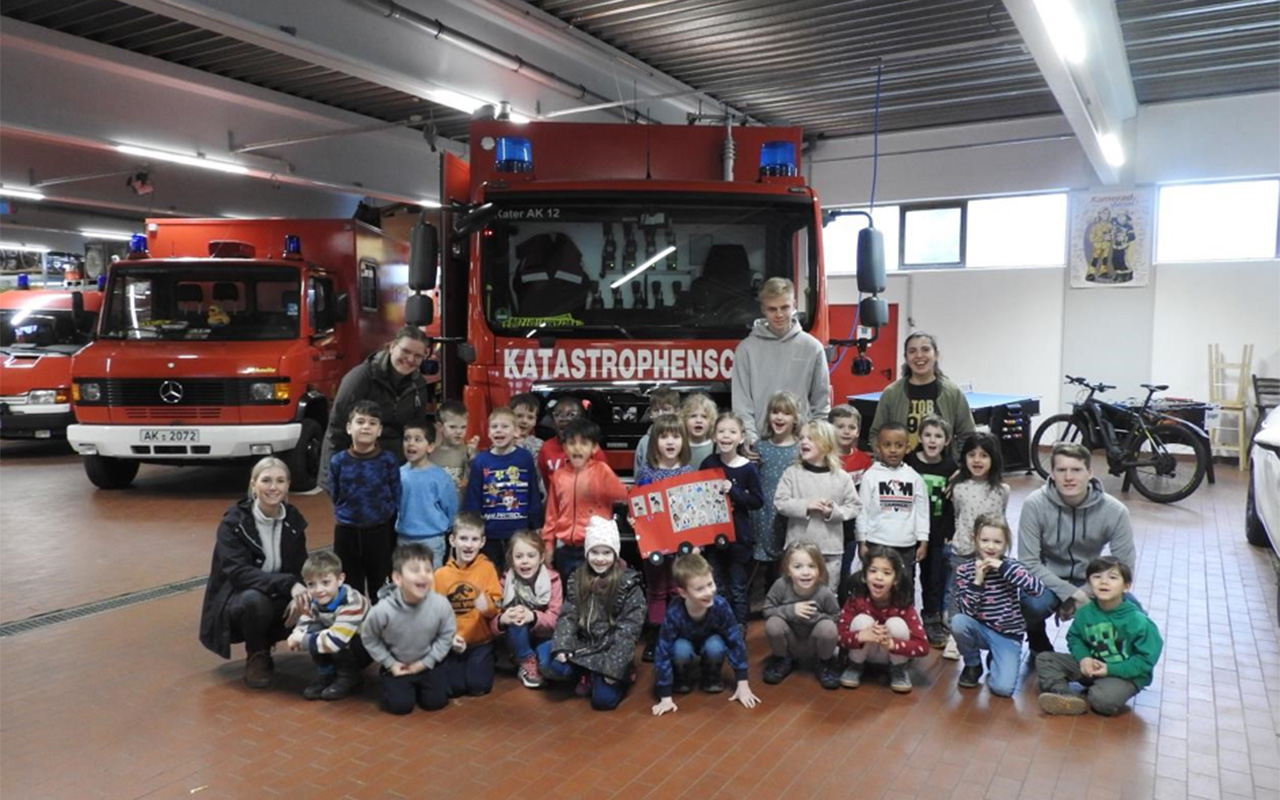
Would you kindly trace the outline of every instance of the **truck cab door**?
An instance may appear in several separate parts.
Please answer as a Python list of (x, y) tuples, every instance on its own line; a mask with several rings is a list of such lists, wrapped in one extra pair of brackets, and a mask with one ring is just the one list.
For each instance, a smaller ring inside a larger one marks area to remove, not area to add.
[(313, 350), (312, 357), (316, 367), (309, 382), (328, 397), (334, 397), (344, 373), (345, 350), (353, 346), (351, 342), (344, 342), (339, 333), (339, 321), (336, 307), (339, 297), (332, 278), (322, 274), (311, 274), (307, 280), (307, 290), (308, 332)]

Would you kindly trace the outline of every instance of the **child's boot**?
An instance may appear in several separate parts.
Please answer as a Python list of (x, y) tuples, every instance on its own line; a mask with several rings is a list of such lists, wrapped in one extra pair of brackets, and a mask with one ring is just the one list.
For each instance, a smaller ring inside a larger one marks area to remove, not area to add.
[(819, 683), (824, 690), (835, 690), (841, 687), (841, 677), (838, 669), (836, 657), (819, 661), (817, 665), (816, 672)]
[(704, 692), (714, 694), (724, 692), (725, 686), (722, 676), (721, 664), (709, 665), (711, 664), (703, 664), (701, 686)]
[(354, 654), (348, 651), (335, 656), (337, 669), (336, 677), (331, 684), (322, 691), (321, 698), (327, 701), (334, 701), (343, 699), (351, 695), (362, 683), (362, 671)]
[(764, 667), (763, 674), (763, 679), (766, 684), (776, 685), (782, 682), (794, 669), (794, 662), (791, 658), (784, 656), (770, 656)]
[(693, 668), (688, 664), (683, 665), (675, 665), (673, 668), (673, 693), (678, 694), (689, 694), (692, 690), (693, 679), (691, 673)]
[(657, 639), (659, 634), (659, 627), (645, 624), (642, 637), (644, 642), (644, 648), (642, 654), (642, 662), (651, 663), (655, 660)]
[(336, 671), (331, 665), (326, 668), (322, 668), (319, 673), (316, 680), (311, 684), (304, 688), (303, 693), (303, 697), (307, 700), (317, 700), (321, 698), (323, 692), (329, 685), (333, 683), (337, 676)]

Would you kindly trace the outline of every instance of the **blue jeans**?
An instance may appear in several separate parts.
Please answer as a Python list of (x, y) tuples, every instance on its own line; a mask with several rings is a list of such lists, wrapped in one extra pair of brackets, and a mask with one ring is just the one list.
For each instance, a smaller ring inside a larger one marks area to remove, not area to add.
[[(422, 538), (410, 538), (400, 534), (397, 538), (397, 545), (420, 544), (426, 547), (431, 552), (433, 560), (433, 567), (437, 569), (443, 566), (448, 557), (449, 547), (447, 534)], [(371, 603), (377, 598), (370, 598)]]
[(535, 644), (530, 625), (509, 626), (505, 633), (505, 638), (509, 648), (517, 660), (522, 661), (530, 655), (537, 655), (540, 668), (545, 669), (550, 660), (551, 639), (545, 639)]
[(981, 650), (989, 650), (991, 657), (990, 673), (987, 678), (987, 685), (992, 694), (1005, 697), (1011, 696), (1015, 692), (1021, 659), (1022, 636), (1014, 637), (1004, 635), (973, 618), (958, 612), (951, 619), (951, 631), (966, 667), (980, 664)]
[(675, 666), (684, 667), (690, 665), (700, 654), (702, 663), (714, 671), (720, 668), (727, 654), (727, 646), (724, 640), (717, 634), (712, 634), (702, 641), (699, 645), (691, 640), (680, 638), (675, 640), (672, 657)]
[(622, 681), (616, 681), (611, 684), (606, 681), (604, 676), (567, 662), (563, 663), (553, 659), (547, 664), (547, 675), (554, 680), (565, 681), (575, 680), (585, 673), (589, 678), (591, 705), (594, 710), (606, 711), (615, 709), (626, 694), (627, 684)]
[(748, 585), (753, 549), (752, 545), (735, 541), (722, 548), (712, 546), (704, 548), (703, 552), (712, 567), (715, 580), (720, 594), (728, 600), (738, 623), (743, 625), (747, 624), (749, 611), (749, 592)]

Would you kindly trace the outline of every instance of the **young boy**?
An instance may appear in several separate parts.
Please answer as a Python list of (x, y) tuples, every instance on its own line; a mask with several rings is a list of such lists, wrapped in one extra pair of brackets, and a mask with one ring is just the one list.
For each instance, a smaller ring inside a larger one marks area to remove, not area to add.
[[(836, 430), (840, 462), (853, 480), (855, 487), (860, 487), (862, 474), (872, 466), (871, 456), (857, 448), (860, 431), (861, 416), (859, 411), (851, 405), (841, 404), (832, 408), (828, 415), (828, 420)], [(844, 545), (838, 589), (838, 599), (842, 606), (846, 599), (847, 580), (857, 553), (856, 520), (850, 519), (843, 522)]]
[(397, 539), (399, 544), (421, 543), (432, 551), (434, 563), (444, 563), (448, 550), (446, 537), (458, 510), (459, 500), (457, 489), (452, 479), (444, 469), (429, 460), (437, 441), (436, 427), (423, 420), (409, 422), (404, 426), (403, 447), (406, 463), (400, 467), (401, 496), (396, 524)]
[(542, 526), (542, 509), (533, 456), (515, 444), (515, 417), (510, 408), (500, 407), (490, 413), (488, 428), (491, 449), (476, 455), (471, 463), (463, 510), (480, 513), (484, 520), (484, 553), (500, 573), (505, 567), (505, 550), (508, 539), (515, 531), (523, 529), (535, 530)]
[(457, 515), (449, 540), (454, 556), (435, 572), (435, 589), (450, 602), (456, 621), (456, 631), (452, 644), (452, 650), (445, 658), (441, 667), (445, 673), (451, 696), (480, 696), (491, 692), (494, 679), (494, 657), (490, 621), (500, 610), (502, 592), (497, 572), (491, 562), (482, 552), (485, 542), (485, 520), (474, 512), (463, 512)]
[[(657, 387), (649, 393), (649, 412), (647, 420), (641, 420), (651, 424), (653, 420), (659, 417), (679, 414), (681, 401), (679, 393), (673, 389), (665, 387)], [(647, 455), (650, 444), (647, 432), (640, 440), (637, 445), (634, 456), (633, 475), (639, 472), (642, 465), (647, 463)]]
[(358, 632), (369, 610), (369, 603), (363, 595), (346, 584), (340, 559), (328, 551), (318, 551), (305, 560), (301, 573), (304, 584), (311, 594), (307, 610), (303, 611), (287, 643), (289, 650), (309, 652), (317, 666), (319, 678), (303, 690), (304, 699), (333, 701), (345, 698), (360, 685), (363, 667), (368, 663)]
[[(1095, 599), (1077, 610), (1067, 636), (1069, 654), (1047, 652), (1037, 655), (1036, 666), (1040, 689), (1039, 706), (1048, 714), (1081, 715), (1090, 709), (1108, 717), (1120, 713), (1129, 699), (1151, 683), (1153, 671), (1162, 650), (1163, 643), (1157, 627), (1134, 602), (1124, 597), (1132, 583), (1132, 571), (1128, 565), (1111, 555), (1092, 559), (1086, 569), (1087, 579)], [(1069, 682), (1078, 682), (1087, 688), (1084, 697), (1070, 690)]]
[(713, 454), (715, 447), (712, 434), (715, 420), (718, 413), (717, 406), (710, 396), (702, 392), (694, 392), (685, 398), (681, 408), (690, 449), (690, 464), (696, 467)]
[[(545, 441), (540, 449), (537, 459), (537, 468), (543, 486), (547, 487), (551, 486), (551, 475), (566, 462), (566, 454), (564, 449), (563, 434), (570, 422), (585, 417), (585, 410), (581, 399), (571, 394), (560, 394), (553, 398), (552, 417), (557, 436)], [(605, 458), (602, 451), (598, 450), (592, 459), (604, 462)]]
[(360, 401), (354, 405), (345, 428), (352, 441), (351, 448), (332, 455), (329, 474), (331, 498), (334, 504), (335, 528), (333, 550), (345, 567), (349, 584), (367, 597), (374, 597), (386, 581), (391, 568), (391, 553), (395, 539), (393, 525), (400, 503), (400, 472), (396, 457), (380, 448), (378, 440), (382, 430), (380, 405), (372, 401)]
[(877, 461), (864, 472), (859, 493), (862, 509), (856, 520), (856, 533), (859, 545), (859, 554), (865, 563), (868, 545), (880, 545), (892, 548), (900, 554), (909, 577), (914, 582), (915, 564), (926, 557), (930, 531), (927, 489), (921, 476), (903, 463), (908, 449), (908, 435), (905, 425), (891, 421), (879, 429), (876, 442)]
[(594, 459), (599, 449), (600, 429), (595, 423), (585, 419), (576, 419), (569, 423), (563, 434), (567, 463), (553, 473), (548, 487), (545, 520), (542, 535), (552, 562), (566, 586), (571, 573), (585, 560), (584, 544), (586, 527), (592, 516), (612, 519), (614, 502), (626, 502), (626, 489), (608, 464)]
[(392, 584), (383, 588), (360, 630), (361, 639), (368, 653), (381, 667), (384, 710), (401, 716), (412, 712), (415, 703), (428, 712), (438, 710), (448, 704), (448, 682), (440, 664), (450, 651), (456, 632), (455, 616), (447, 599), (433, 591), (433, 564), (430, 551), (422, 545), (411, 544), (397, 547), (392, 556)]
[(669, 604), (661, 630), (654, 665), (656, 691), (660, 701), (652, 709), (655, 716), (678, 710), (671, 693), (688, 694), (692, 689), (693, 676), (697, 667), (693, 659), (701, 657), (701, 688), (710, 694), (724, 691), (721, 669), (726, 654), (735, 673), (736, 688), (729, 700), (740, 702), (745, 708), (753, 708), (759, 701), (749, 687), (747, 651), (740, 627), (727, 600), (718, 594), (710, 564), (699, 554), (689, 554), (676, 559), (671, 569), (679, 597)]
[(943, 615), (948, 570), (945, 547), (954, 536), (955, 524), (954, 513), (951, 502), (945, 491), (949, 479), (959, 469), (951, 453), (951, 425), (939, 416), (929, 415), (921, 421), (919, 431), (919, 448), (906, 456), (906, 463), (920, 475), (928, 493), (930, 516), (930, 527), (928, 551), (921, 565), (922, 607), (922, 621), (931, 647), (940, 648), (946, 643), (949, 634)]
[(509, 404), (515, 415), (517, 431), (517, 441), (520, 446), (527, 450), (536, 458), (545, 441), (535, 436), (535, 429), (541, 408), (541, 403), (538, 395), (531, 393), (523, 393), (513, 396)]
[(474, 456), (479, 440), (477, 435), (468, 443), (465, 438), (468, 425), (468, 413), (464, 404), (456, 400), (450, 400), (441, 405), (438, 414), (437, 428), (439, 442), (430, 455), (431, 462), (443, 468), (452, 479), (460, 497), (465, 493), (470, 461)]

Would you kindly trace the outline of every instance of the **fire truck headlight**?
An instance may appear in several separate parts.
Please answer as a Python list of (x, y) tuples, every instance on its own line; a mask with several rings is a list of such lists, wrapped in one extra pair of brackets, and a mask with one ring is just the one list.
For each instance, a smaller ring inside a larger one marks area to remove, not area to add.
[(85, 402), (100, 402), (102, 398), (101, 384), (92, 382), (78, 384), (79, 392), (79, 399)]
[(53, 404), (57, 402), (57, 394), (56, 390), (33, 390), (28, 393), (28, 404)]
[(250, 385), (249, 390), (250, 398), (255, 401), (270, 401), (275, 399), (274, 387), (272, 383), (266, 382), (257, 382)]

